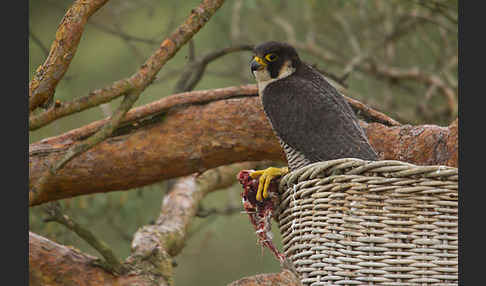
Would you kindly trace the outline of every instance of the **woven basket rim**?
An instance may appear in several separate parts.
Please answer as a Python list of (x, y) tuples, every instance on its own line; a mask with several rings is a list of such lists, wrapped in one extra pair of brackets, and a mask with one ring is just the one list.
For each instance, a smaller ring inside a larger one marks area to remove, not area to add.
[(290, 172), (281, 178), (279, 186), (281, 190), (299, 182), (325, 176), (338, 175), (367, 175), (372, 174), (375, 176), (379, 176), (391, 178), (399, 178), (415, 176), (420, 176), (425, 178), (429, 178), (452, 181), (458, 181), (458, 168), (442, 165), (418, 165), (396, 160), (388, 160), (370, 161), (354, 158), (344, 158), (313, 163), (298, 169)]

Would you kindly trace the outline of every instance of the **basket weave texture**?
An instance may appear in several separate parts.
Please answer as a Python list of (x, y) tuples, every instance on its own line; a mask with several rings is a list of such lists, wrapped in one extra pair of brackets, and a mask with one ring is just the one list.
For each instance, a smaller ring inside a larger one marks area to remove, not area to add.
[(278, 219), (285, 254), (293, 263), (304, 285), (458, 285), (458, 168), (442, 166), (418, 166), (398, 161), (369, 161), (347, 158), (311, 164), (286, 175), (280, 181), (281, 198)]

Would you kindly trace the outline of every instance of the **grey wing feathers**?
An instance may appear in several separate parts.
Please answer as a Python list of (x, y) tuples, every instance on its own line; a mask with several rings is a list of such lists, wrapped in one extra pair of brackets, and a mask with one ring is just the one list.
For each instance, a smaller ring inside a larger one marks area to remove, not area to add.
[(367, 140), (365, 135), (359, 124), (355, 115), (343, 97), (319, 74), (313, 74), (310, 81), (294, 75), (271, 83), (265, 88), (262, 98), (264, 109), (276, 133), (284, 142), (301, 153), (312, 162), (336, 159), (349, 157), (367, 160), (377, 160), (377, 155)]

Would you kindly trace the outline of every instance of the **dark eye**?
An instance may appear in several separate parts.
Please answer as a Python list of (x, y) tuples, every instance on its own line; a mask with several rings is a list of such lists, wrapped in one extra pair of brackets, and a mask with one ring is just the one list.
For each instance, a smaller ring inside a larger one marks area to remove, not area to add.
[(277, 55), (273, 53), (268, 53), (270, 54), (265, 55), (265, 59), (270, 62), (273, 62), (277, 60), (278, 58), (278, 56)]

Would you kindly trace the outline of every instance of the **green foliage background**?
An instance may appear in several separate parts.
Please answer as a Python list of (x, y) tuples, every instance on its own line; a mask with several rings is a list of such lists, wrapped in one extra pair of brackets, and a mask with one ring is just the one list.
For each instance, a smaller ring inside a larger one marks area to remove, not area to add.
[[(255, 44), (268, 40), (288, 40), (286, 31), (272, 20), (274, 16), (280, 17), (293, 27), (296, 40), (304, 44), (311, 30), (318, 46), (335, 53), (347, 63), (357, 54), (353, 47), (353, 40), (374, 59), (392, 67), (403, 68), (416, 67), (450, 82), (457, 95), (457, 63), (443, 70), (444, 63), (457, 54), (457, 1), (402, 1), (396, 0), (366, 1), (311, 0), (305, 1), (268, 1), (244, 0), (238, 14), (234, 14), (239, 1), (227, 1), (204, 28), (193, 39), (196, 57), (231, 45), (247, 43)], [(133, 74), (164, 38), (182, 22), (200, 1), (112, 0), (89, 20), (69, 70), (56, 89), (56, 99), (63, 101), (86, 95), (91, 91)], [(279, 264), (267, 250), (261, 251), (246, 214), (237, 213), (230, 215), (215, 215), (205, 218), (196, 218), (191, 228), (191, 234), (182, 253), (176, 259), (177, 265), (175, 279), (177, 285), (223, 285), (247, 275), (280, 271)], [(86, 226), (114, 248), (122, 259), (129, 255), (132, 236), (136, 229), (157, 219), (167, 182), (132, 190), (67, 199), (61, 202), (67, 214)], [(354, 97), (404, 123), (446, 125), (458, 115), (447, 111), (445, 97), (435, 93), (426, 101), (428, 86), (412, 81), (395, 81), (355, 71), (348, 76), (346, 84)], [(58, 25), (72, 1), (62, 0), (29, 0), (29, 62), (30, 78), (44, 61)], [(196, 89), (206, 89), (253, 83), (248, 67), (251, 52), (241, 52), (227, 55), (211, 63)], [(59, 134), (105, 117), (118, 106), (119, 100), (56, 121), (45, 127), (30, 133), (30, 143)], [(188, 49), (186, 45), (160, 72), (156, 81), (146, 89), (136, 105), (143, 105), (171, 94), (182, 69), (188, 60)], [(29, 209), (29, 226), (30, 230), (62, 244), (71, 245), (93, 255), (98, 254), (75, 235), (55, 223), (43, 223), (43, 214), (37, 206)], [(231, 188), (210, 194), (203, 202), (205, 208), (223, 208), (240, 204), (240, 187), (236, 185)], [(302, 59), (338, 76), (343, 76), (344, 64), (323, 61), (321, 57), (306, 50), (299, 50)], [(387, 53), (387, 48), (381, 43), (394, 32), (393, 27), (403, 28), (394, 44), (392, 58)], [(406, 16), (417, 12), (432, 16), (408, 27)], [(117, 30), (146, 41), (127, 41), (112, 32)], [(281, 249), (279, 233), (275, 226), (274, 234), (277, 245)], [(197, 123), (187, 122), (187, 128), (194, 128)], [(239, 15), (239, 25), (235, 26), (235, 15)], [(342, 25), (339, 19), (344, 19), (348, 27)]]

